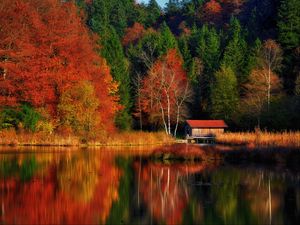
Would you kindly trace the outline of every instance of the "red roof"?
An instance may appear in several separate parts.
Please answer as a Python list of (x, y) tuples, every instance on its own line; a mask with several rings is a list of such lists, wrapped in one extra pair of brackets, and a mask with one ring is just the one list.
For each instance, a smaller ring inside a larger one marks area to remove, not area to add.
[(187, 123), (190, 127), (195, 128), (226, 128), (228, 127), (224, 121), (222, 120), (187, 120)]

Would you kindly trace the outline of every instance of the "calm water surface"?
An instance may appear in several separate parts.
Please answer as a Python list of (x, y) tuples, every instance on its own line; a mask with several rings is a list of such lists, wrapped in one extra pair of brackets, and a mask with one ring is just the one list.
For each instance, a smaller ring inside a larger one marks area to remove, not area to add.
[(297, 224), (300, 220), (300, 176), (299, 172), (289, 170), (283, 167), (274, 167), (264, 168), (257, 165), (245, 166), (218, 165), (210, 163), (163, 163), (150, 160), (148, 156), (137, 152), (117, 151), (110, 149), (86, 150), (70, 150), (58, 151), (50, 149), (31, 152), (15, 153), (0, 152), (0, 224)]

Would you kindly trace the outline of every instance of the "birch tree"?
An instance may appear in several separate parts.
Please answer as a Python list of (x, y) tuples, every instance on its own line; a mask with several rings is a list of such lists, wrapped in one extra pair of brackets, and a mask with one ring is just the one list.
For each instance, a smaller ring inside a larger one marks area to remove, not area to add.
[[(190, 92), (186, 73), (183, 68), (183, 61), (175, 49), (171, 49), (160, 59), (156, 61), (149, 71), (147, 76), (144, 78), (142, 86), (142, 104), (143, 112), (148, 115), (149, 118), (154, 118), (159, 115), (161, 124), (162, 124), (165, 130), (166, 134), (172, 135), (170, 134), (176, 135), (178, 124), (182, 118), (184, 106), (187, 100), (190, 96)], [(175, 125), (174, 133), (172, 131), (172, 126)]]
[(261, 51), (261, 77), (262, 75), (265, 83), (266, 81), (267, 89), (267, 102), (268, 108), (269, 110), (270, 103), (272, 86), (277, 84), (275, 82), (274, 84), (271, 82), (277, 80), (272, 77), (275, 75), (275, 71), (280, 68), (282, 59), (282, 51), (280, 46), (273, 40), (269, 39), (264, 42), (263, 47)]

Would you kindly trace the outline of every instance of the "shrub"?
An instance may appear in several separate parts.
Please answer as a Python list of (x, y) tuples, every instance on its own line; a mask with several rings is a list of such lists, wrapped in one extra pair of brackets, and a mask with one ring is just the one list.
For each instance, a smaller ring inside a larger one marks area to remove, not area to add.
[(24, 128), (33, 132), (36, 131), (38, 121), (42, 118), (41, 116), (34, 108), (27, 104), (22, 104), (19, 108), (11, 107), (7, 107), (3, 109), (0, 113), (0, 129), (1, 129), (16, 128), (14, 129)]

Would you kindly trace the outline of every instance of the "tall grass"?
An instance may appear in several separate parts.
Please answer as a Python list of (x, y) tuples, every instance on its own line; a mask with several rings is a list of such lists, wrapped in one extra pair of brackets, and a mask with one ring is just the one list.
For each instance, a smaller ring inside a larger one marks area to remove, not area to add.
[(130, 132), (124, 132), (118, 133), (111, 135), (102, 135), (104, 136), (98, 138), (96, 141), (90, 142), (87, 144), (96, 146), (98, 145), (101, 146), (136, 146), (157, 145), (174, 143), (175, 139), (170, 136), (165, 134), (165, 132), (142, 132), (132, 131)]
[(82, 142), (80, 138), (74, 135), (65, 135), (51, 134), (43, 132), (34, 132), (36, 133), (28, 132), (17, 132), (13, 129), (0, 131), (0, 145), (23, 146), (88, 146), (131, 146), (154, 145), (158, 145), (163, 144), (174, 143), (176, 140), (162, 132), (125, 132), (108, 135), (103, 134), (94, 140), (86, 141)]
[(51, 134), (42, 132), (21, 132), (17, 133), (14, 129), (10, 129), (8, 130), (4, 130), (0, 131), (0, 145), (23, 146), (57, 146), (79, 146), (80, 144), (80, 139), (77, 137), (69, 135), (70, 136), (63, 136), (55, 134)]
[(250, 148), (264, 148), (275, 147), (296, 148), (300, 148), (300, 132), (289, 132), (285, 131), (285, 132), (274, 133), (257, 130), (254, 132), (249, 132), (229, 133), (219, 134), (217, 137), (217, 142), (219, 143), (237, 145), (246, 145)]

